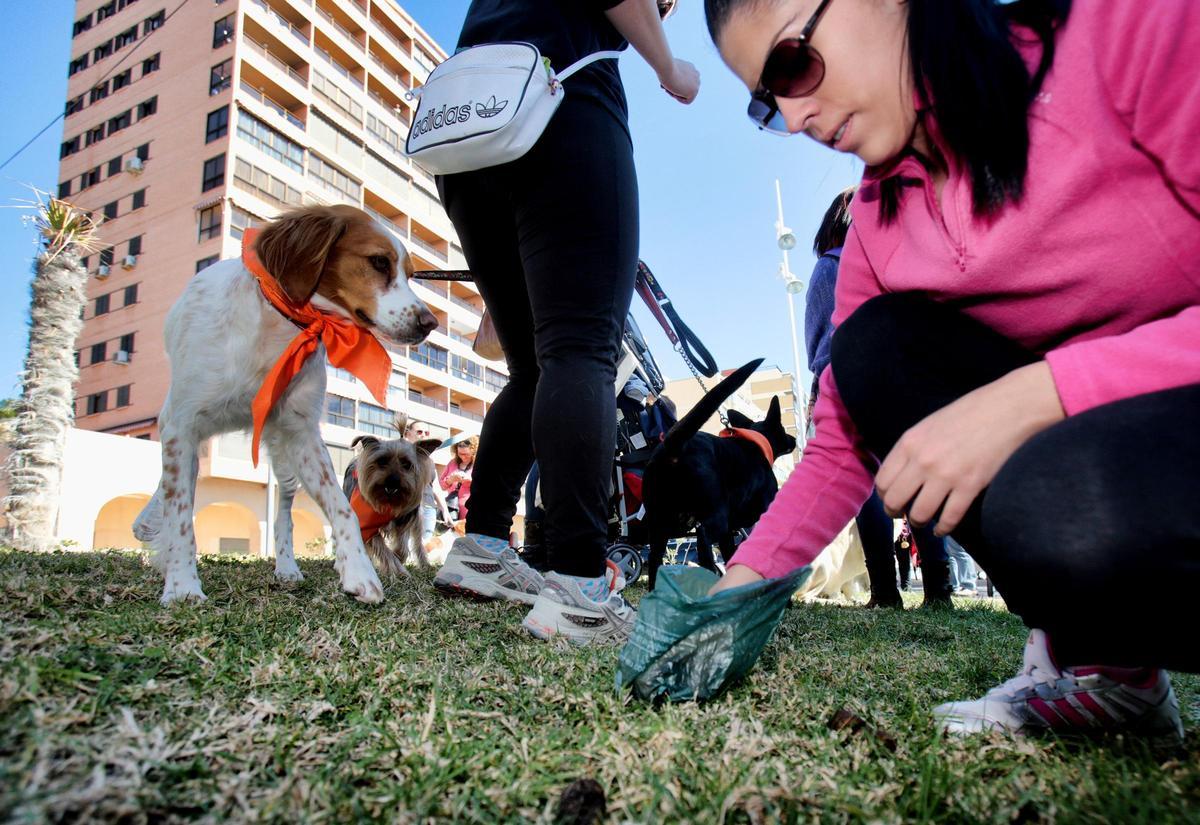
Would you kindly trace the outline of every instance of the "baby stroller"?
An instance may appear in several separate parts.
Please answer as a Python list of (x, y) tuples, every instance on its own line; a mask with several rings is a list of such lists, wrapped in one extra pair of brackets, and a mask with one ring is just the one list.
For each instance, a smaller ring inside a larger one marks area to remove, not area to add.
[[(618, 421), (613, 470), (613, 495), (609, 513), (608, 559), (628, 584), (636, 581), (641, 574), (649, 549), (642, 518), (641, 487), (642, 473), (655, 447), (677, 420), (674, 404), (662, 394), (666, 383), (635, 319), (629, 314), (626, 321), (616, 381)], [(683, 322), (647, 265), (639, 260), (635, 289), (664, 331), (672, 345), (696, 378), (716, 376), (718, 369), (712, 356), (692, 330)], [(533, 567), (543, 571), (547, 566), (540, 530), (541, 507), (538, 492), (538, 470), (535, 464), (526, 485), (526, 533), (521, 555)], [(414, 273), (413, 278), (466, 280), (471, 276), (467, 272), (425, 271)]]

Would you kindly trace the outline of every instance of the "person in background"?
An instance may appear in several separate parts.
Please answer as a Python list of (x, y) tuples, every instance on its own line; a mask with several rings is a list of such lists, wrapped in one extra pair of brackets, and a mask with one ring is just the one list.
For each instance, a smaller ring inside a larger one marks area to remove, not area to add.
[[(565, 636), (577, 643), (626, 638), (637, 612), (607, 583), (605, 562), (616, 431), (614, 386), (624, 324), (633, 292), (639, 244), (638, 194), (626, 100), (616, 60), (596, 60), (564, 82), (565, 98), (538, 141), (526, 155), (508, 164), (437, 178), (441, 200), (455, 228), (502, 345), (510, 379), (490, 407), (484, 422), (465, 536), (456, 542), (434, 584), (443, 592), (519, 601), (531, 606), (522, 626), (535, 637)], [(689, 104), (699, 92), (699, 75), (693, 65), (672, 55), (659, 17), (670, 9), (650, 0), (472, 0), (457, 47), (518, 40), (534, 44), (557, 71), (586, 56), (631, 45), (654, 70), (661, 86), (672, 98)], [(510, 549), (508, 538), (521, 488), (536, 456), (544, 506), (543, 535), (549, 567), (545, 579)]]
[(734, 558), (718, 590), (786, 573), (811, 561), (877, 489), (888, 511), (955, 537), (972, 555), (1030, 629), (1021, 672), (978, 699), (941, 704), (933, 713), (946, 731), (1113, 732), (1178, 743), (1184, 734), (1177, 700), (1165, 667), (1200, 672), (1200, 646), (1180, 641), (1179, 629), (1196, 625), (1190, 599), (1160, 597), (1164, 578), (1185, 594), (1200, 582), (1200, 225), (1200, 100), (1194, 58), (1200, 51), (1200, 4), (1191, 2), (1020, 0), (705, 0), (709, 29), (725, 61), (752, 93), (748, 114), (757, 125), (784, 134), (801, 133), (866, 163), (838, 276), (830, 367), (822, 372), (815, 431), (796, 469)]
[(468, 501), (471, 496), (472, 481), (476, 455), (480, 441), (479, 437), (463, 433), (453, 439), (450, 446), (452, 455), (440, 477), (440, 483), (449, 503), (453, 501), (453, 506), (457, 511), (457, 520), (466, 520), (468, 512)]
[[(809, 403), (814, 405), (820, 393), (818, 378), (830, 362), (830, 344), (834, 329), (832, 321), (838, 266), (851, 222), (850, 206), (856, 187), (852, 187), (836, 195), (825, 214), (815, 237), (813, 249), (818, 258), (812, 274), (806, 298), (805, 335), (809, 369), (815, 375)], [(893, 543), (895, 534), (894, 523), (877, 494), (873, 491), (855, 518), (863, 548), (870, 582), (871, 596), (866, 608), (891, 607), (904, 608), (897, 585)], [(953, 589), (943, 539), (935, 534), (931, 525), (916, 529), (918, 543), (922, 550), (922, 580), (925, 606), (948, 606)], [(908, 576), (906, 571), (903, 577), (906, 585)]]
[(965, 549), (950, 536), (946, 536), (945, 543), (950, 565), (951, 584), (955, 593), (973, 595), (976, 591), (977, 572), (973, 561)]
[[(421, 509), (422, 530), (421, 541), (427, 553), (432, 546), (435, 535), (439, 511), (446, 514), (447, 523), (449, 519), (444, 498), (440, 490), (440, 480), (435, 480), (423, 493)], [(431, 438), (430, 426), (424, 422), (413, 420), (408, 422), (403, 435), (404, 439), (431, 453), (439, 442)]]

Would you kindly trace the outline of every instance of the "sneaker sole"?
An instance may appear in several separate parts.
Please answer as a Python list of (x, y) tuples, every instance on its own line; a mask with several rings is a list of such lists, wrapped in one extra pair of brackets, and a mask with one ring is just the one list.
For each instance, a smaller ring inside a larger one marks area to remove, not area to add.
[(522, 621), (522, 625), (531, 635), (541, 640), (549, 640), (553, 638), (562, 638), (577, 646), (583, 646), (595, 643), (604, 644), (623, 644), (623, 640), (588, 632), (562, 620), (562, 611), (575, 609), (581, 615), (594, 615), (590, 612), (549, 601), (543, 600), (534, 604), (531, 610)]

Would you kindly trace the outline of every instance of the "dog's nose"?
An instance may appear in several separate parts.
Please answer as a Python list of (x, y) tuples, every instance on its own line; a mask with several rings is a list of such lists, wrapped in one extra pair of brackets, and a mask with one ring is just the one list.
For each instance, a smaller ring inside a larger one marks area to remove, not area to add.
[(428, 308), (424, 308), (418, 316), (417, 322), (422, 333), (429, 333), (438, 327), (438, 320)]

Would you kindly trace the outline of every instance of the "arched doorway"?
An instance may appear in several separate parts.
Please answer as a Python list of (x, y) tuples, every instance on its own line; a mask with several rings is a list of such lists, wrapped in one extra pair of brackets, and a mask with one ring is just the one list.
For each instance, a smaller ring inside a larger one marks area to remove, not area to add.
[(330, 553), (330, 545), (325, 539), (325, 532), (323, 523), (316, 515), (294, 506), (292, 510), (293, 528), (293, 548), (296, 556), (314, 558), (324, 557)]
[(139, 549), (144, 545), (132, 535), (132, 524), (151, 497), (144, 494), (132, 494), (118, 497), (110, 500), (100, 509), (94, 524), (92, 547), (96, 550), (115, 548)]
[(231, 502), (218, 502), (207, 505), (195, 515), (195, 529), (198, 553), (258, 556), (261, 551), (261, 540), (259, 523), (253, 512), (245, 506)]

